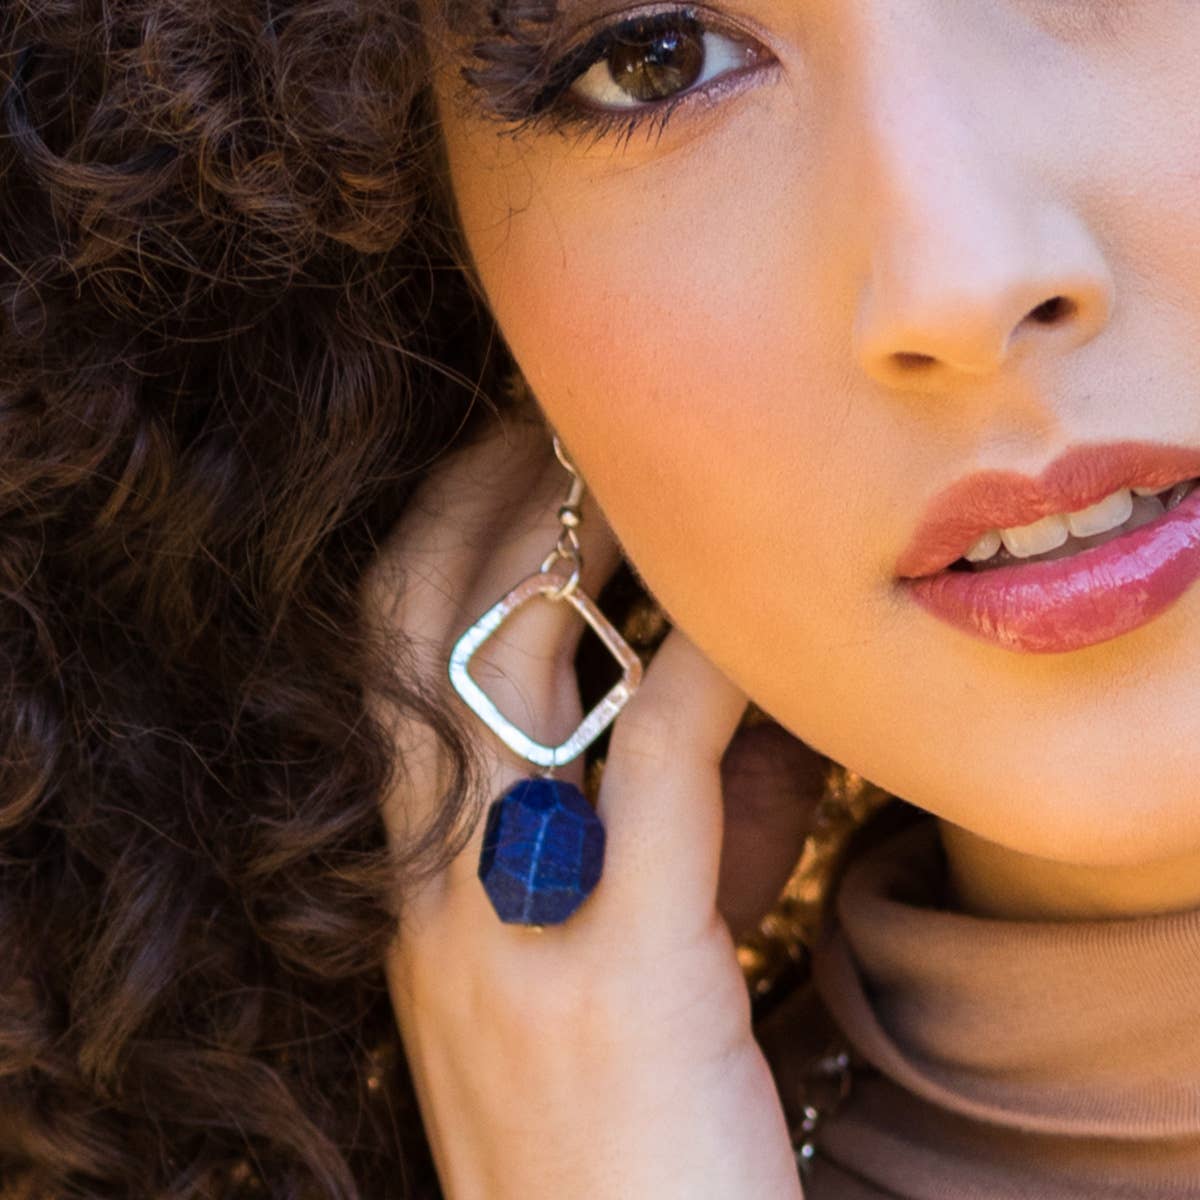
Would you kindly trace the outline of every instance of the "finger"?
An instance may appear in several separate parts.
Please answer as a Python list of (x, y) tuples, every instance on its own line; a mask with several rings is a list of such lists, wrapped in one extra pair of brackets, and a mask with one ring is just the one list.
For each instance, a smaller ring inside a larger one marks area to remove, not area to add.
[(773, 721), (739, 729), (721, 763), (724, 823), (717, 905), (736, 939), (752, 931), (777, 901), (802, 852), (805, 839), (812, 830), (816, 808), (825, 787), (825, 758)]
[(594, 898), (599, 918), (601, 908), (617, 911), (605, 914), (615, 928), (644, 931), (651, 940), (686, 934), (687, 921), (703, 925), (714, 914), (723, 824), (720, 763), (747, 703), (747, 697), (677, 628), (668, 634), (649, 665), (638, 690), (615, 720), (597, 803), (607, 836), (604, 871)]

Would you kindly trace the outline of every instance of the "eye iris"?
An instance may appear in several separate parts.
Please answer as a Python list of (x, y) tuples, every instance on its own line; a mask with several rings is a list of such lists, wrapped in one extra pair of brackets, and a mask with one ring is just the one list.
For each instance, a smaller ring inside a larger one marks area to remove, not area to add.
[(637, 31), (613, 46), (608, 57), (610, 74), (615, 84), (637, 100), (648, 101), (664, 98), (691, 86), (700, 75), (704, 61), (703, 33), (698, 30)]

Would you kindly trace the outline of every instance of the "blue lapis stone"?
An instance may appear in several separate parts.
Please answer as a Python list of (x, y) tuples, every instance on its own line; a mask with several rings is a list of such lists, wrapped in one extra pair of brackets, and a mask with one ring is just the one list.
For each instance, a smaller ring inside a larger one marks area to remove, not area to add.
[(585, 900), (601, 876), (606, 835), (602, 823), (578, 787), (566, 781), (536, 777), (518, 781), (491, 804), (487, 815), (478, 874), (497, 913), (503, 922), (536, 925), (557, 924), (567, 919)]

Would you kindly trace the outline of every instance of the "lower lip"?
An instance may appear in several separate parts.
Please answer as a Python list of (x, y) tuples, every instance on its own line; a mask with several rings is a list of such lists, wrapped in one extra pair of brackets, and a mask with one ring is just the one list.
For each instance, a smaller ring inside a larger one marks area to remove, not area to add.
[(1174, 509), (1144, 526), (1063, 559), (970, 572), (943, 570), (937, 574), (903, 581), (915, 600), (931, 614), (968, 633), (1008, 650), (1031, 653), (1058, 653), (1080, 649), (1118, 637), (1149, 622), (1176, 601), (1200, 576), (1200, 490), (1198, 486)]

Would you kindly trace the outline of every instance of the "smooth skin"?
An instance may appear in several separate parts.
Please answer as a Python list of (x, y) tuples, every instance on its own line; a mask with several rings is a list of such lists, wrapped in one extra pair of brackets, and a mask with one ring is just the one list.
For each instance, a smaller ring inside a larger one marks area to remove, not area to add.
[[(1133, 438), (1200, 446), (1200, 115), (1193, 98), (1200, 51), (1200, 3), (1183, 0), (715, 0), (701, 7), (771, 52), (754, 82), (710, 107), (676, 112), (662, 137), (590, 145), (542, 131), (511, 139), (458, 104), (457, 64), (447, 56), (437, 89), (453, 188), (475, 266), (500, 325), (548, 420), (564, 439), (619, 541), (673, 619), (722, 672), (796, 737), (937, 817), (960, 907), (982, 914), (1046, 918), (1138, 914), (1200, 905), (1200, 588), (1140, 630), (1072, 654), (1020, 655), (977, 640), (917, 608), (893, 568), (930, 497), (964, 475), (987, 467), (1036, 475), (1069, 445)], [(1068, 301), (1048, 324), (1030, 315), (1054, 296)]]

